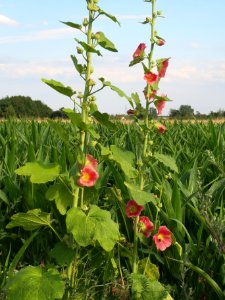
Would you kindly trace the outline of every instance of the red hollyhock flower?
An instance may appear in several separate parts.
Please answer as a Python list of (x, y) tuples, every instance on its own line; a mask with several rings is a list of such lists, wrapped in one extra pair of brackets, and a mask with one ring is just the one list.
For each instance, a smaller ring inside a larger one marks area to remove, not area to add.
[(163, 125), (159, 123), (156, 123), (155, 125), (159, 133), (163, 134), (166, 130), (166, 127)]
[(127, 112), (128, 115), (134, 115), (135, 114), (135, 110), (131, 109), (130, 108)]
[(161, 251), (163, 251), (167, 248), (171, 246), (172, 242), (172, 239), (170, 230), (165, 226), (160, 226), (158, 232), (158, 233), (153, 236), (153, 239), (156, 245), (156, 248)]
[(87, 153), (86, 158), (85, 166), (90, 166), (94, 168), (95, 169), (97, 169), (98, 165), (98, 162), (97, 161), (92, 155), (88, 154)]
[(165, 74), (169, 63), (169, 59), (165, 59), (163, 60), (158, 60), (160, 61), (157, 66), (158, 66), (158, 75), (160, 78), (165, 77)]
[(137, 204), (135, 200), (130, 200), (127, 202), (126, 209), (126, 214), (128, 218), (136, 217), (140, 215), (141, 212), (144, 208), (144, 206), (140, 205)]
[(140, 43), (136, 50), (135, 51), (133, 55), (133, 59), (136, 59), (142, 56), (146, 47), (147, 46), (143, 43)]
[(150, 73), (146, 73), (144, 77), (144, 78), (147, 82), (147, 83), (151, 85), (151, 84), (155, 83), (158, 79), (158, 75), (152, 72), (148, 72)]
[(166, 101), (162, 100), (159, 100), (155, 102), (156, 107), (158, 115), (162, 114), (162, 110), (164, 109)]
[(138, 222), (138, 224), (137, 224), (139, 232), (143, 233), (146, 238), (148, 238), (153, 230), (154, 228), (154, 224), (150, 221), (148, 217), (144, 216), (140, 216)]
[(89, 165), (86, 165), (81, 171), (81, 175), (77, 182), (78, 185), (80, 186), (93, 187), (96, 182), (99, 176), (98, 171), (97, 173), (96, 169)]

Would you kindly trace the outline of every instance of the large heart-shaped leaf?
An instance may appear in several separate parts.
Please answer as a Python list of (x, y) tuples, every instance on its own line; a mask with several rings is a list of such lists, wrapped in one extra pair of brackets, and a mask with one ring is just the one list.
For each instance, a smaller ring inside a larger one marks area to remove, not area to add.
[(37, 229), (42, 226), (51, 226), (51, 221), (50, 214), (45, 212), (43, 212), (39, 209), (32, 209), (34, 210), (30, 210), (25, 213), (19, 213), (15, 214), (10, 218), (12, 219), (10, 223), (7, 224), (6, 228), (11, 228), (20, 226), (29, 231)]
[(41, 162), (28, 162), (23, 166), (15, 170), (15, 174), (26, 176), (30, 176), (30, 180), (32, 183), (36, 183), (41, 184), (39, 183), (44, 183), (55, 180), (58, 176), (60, 172), (60, 168), (59, 165), (51, 163), (49, 164), (44, 164)]
[(140, 205), (144, 205), (149, 202), (156, 204), (155, 198), (154, 197), (152, 193), (150, 193), (140, 190), (140, 188), (139, 187), (135, 185), (130, 183), (124, 182), (124, 183), (127, 187), (133, 199)]
[(60, 276), (60, 275), (56, 269), (50, 269), (46, 272), (40, 267), (29, 266), (17, 272), (15, 276), (9, 279), (5, 287), (6, 292), (7, 296), (7, 300), (49, 300), (62, 299), (64, 292), (64, 284)]
[(118, 240), (119, 234), (118, 224), (113, 221), (109, 212), (101, 209), (97, 206), (93, 205), (87, 213), (86, 213), (79, 208), (73, 208), (68, 211), (66, 221), (68, 231), (72, 233), (76, 242), (81, 246), (85, 247), (89, 245), (93, 244), (97, 241), (105, 251), (111, 251)]
[(125, 175), (126, 175), (130, 178), (135, 178), (137, 175), (137, 170), (133, 167), (134, 163), (134, 158), (135, 158), (133, 153), (129, 151), (125, 151), (121, 149), (114, 145), (110, 145), (112, 146), (110, 148), (112, 152), (112, 156), (111, 159), (118, 163), (120, 166)]
[(49, 187), (46, 194), (46, 198), (51, 201), (51, 200), (55, 200), (55, 203), (57, 208), (62, 215), (65, 215), (68, 207), (72, 205), (73, 197), (73, 196), (70, 191), (64, 184), (60, 183), (57, 183)]

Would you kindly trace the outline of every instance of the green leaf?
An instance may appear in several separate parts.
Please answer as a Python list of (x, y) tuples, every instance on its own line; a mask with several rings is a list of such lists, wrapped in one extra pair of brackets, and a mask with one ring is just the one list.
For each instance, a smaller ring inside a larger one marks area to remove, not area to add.
[(50, 214), (48, 213), (43, 212), (39, 209), (32, 209), (34, 210), (30, 210), (25, 213), (19, 213), (15, 214), (10, 218), (12, 219), (10, 223), (7, 224), (6, 228), (9, 229), (15, 227), (23, 227), (25, 231), (26, 230), (31, 231), (31, 230), (35, 230), (42, 226), (51, 226), (51, 221)]
[(4, 203), (5, 201), (5, 204), (9, 205), (9, 201), (4, 191), (2, 190), (0, 190), (0, 198)]
[(132, 107), (133, 107), (133, 103), (131, 97), (127, 96), (122, 90), (115, 86), (110, 83), (112, 82), (106, 81), (105, 80), (105, 79), (101, 77), (101, 78), (98, 79), (102, 82), (103, 86), (107, 86), (111, 88), (111, 90), (115, 91), (120, 97), (125, 97), (129, 102)]
[(60, 275), (56, 269), (50, 269), (46, 272), (40, 267), (29, 266), (24, 268), (17, 272), (15, 276), (9, 279), (5, 287), (7, 295), (7, 300), (49, 300), (62, 299), (64, 292), (64, 284), (60, 276)]
[(15, 174), (25, 176), (30, 176), (30, 180), (32, 183), (36, 183), (41, 184), (39, 183), (44, 183), (55, 180), (58, 176), (60, 173), (60, 169), (59, 165), (51, 163), (49, 164), (44, 164), (41, 162), (28, 162), (23, 166), (15, 170)]
[(131, 96), (134, 101), (136, 105), (136, 107), (140, 107), (141, 103), (138, 93), (132, 93)]
[(72, 233), (76, 242), (81, 246), (85, 247), (92, 244), (97, 241), (105, 251), (111, 251), (118, 240), (119, 236), (119, 231), (118, 224), (114, 222), (111, 218), (110, 212), (101, 209), (93, 204), (87, 214), (79, 208), (74, 208), (70, 209), (67, 213), (66, 222), (68, 231)]
[(177, 173), (179, 172), (178, 169), (176, 162), (174, 158), (170, 156), (158, 153), (154, 153), (154, 156), (155, 158), (166, 166), (170, 168), (173, 171)]
[(115, 47), (113, 43), (105, 36), (103, 32), (98, 32), (96, 33), (97, 37), (97, 40), (99, 45), (103, 48), (110, 51), (114, 52), (118, 52), (118, 51)]
[(69, 109), (63, 109), (63, 110), (67, 115), (71, 121), (74, 126), (77, 127), (82, 130), (87, 130), (87, 126), (82, 120), (81, 114), (77, 113), (76, 114), (73, 110)]
[(69, 97), (71, 97), (76, 93), (71, 87), (67, 86), (67, 87), (65, 86), (60, 82), (53, 80), (47, 80), (42, 78), (42, 81), (58, 92)]
[(79, 40), (75, 38), (75, 39), (77, 42), (77, 43), (81, 45), (86, 52), (90, 52), (95, 53), (99, 56), (103, 56), (102, 55), (99, 50), (97, 50), (93, 47), (84, 42), (80, 41)]
[(70, 264), (75, 256), (75, 251), (68, 247), (68, 245), (64, 242), (58, 242), (53, 249), (51, 253), (51, 255), (56, 261), (60, 266), (64, 266), (66, 264)]
[(156, 204), (156, 201), (152, 193), (150, 193), (140, 190), (140, 188), (139, 187), (135, 185), (130, 183), (124, 182), (125, 185), (128, 189), (130, 193), (132, 198), (140, 205), (144, 205), (149, 202)]
[(129, 151), (125, 151), (121, 149), (114, 145), (111, 145), (110, 148), (112, 152), (112, 154), (111, 159), (118, 163), (120, 166), (125, 175), (129, 177), (127, 178), (135, 178), (137, 175), (137, 170), (133, 167), (134, 165), (134, 159), (135, 157), (133, 153)]
[(145, 258), (140, 260), (139, 259), (138, 268), (138, 273), (144, 274), (148, 279), (152, 281), (156, 281), (159, 280), (160, 275), (159, 273), (159, 269), (155, 264), (151, 263), (148, 257)]
[(133, 60), (129, 63), (129, 67), (130, 67), (143, 61), (144, 59), (144, 57), (139, 57)]
[(81, 24), (77, 24), (72, 22), (67, 22), (59, 21), (62, 23), (70, 27), (81, 30), (82, 29), (82, 25)]
[(99, 12), (100, 15), (104, 15), (113, 21), (113, 22), (118, 23), (119, 27), (120, 26), (120, 22), (118, 21), (116, 17), (110, 14), (109, 14), (106, 12), (100, 9)]
[(71, 58), (76, 69), (80, 75), (82, 74), (84, 70), (84, 66), (81, 64), (79, 64), (77, 59), (76, 56), (72, 55), (71, 54)]
[(30, 244), (37, 235), (38, 235), (39, 231), (37, 230), (25, 241), (23, 241), (23, 245), (14, 257), (8, 269), (8, 276), (11, 277), (12, 277), (15, 269), (18, 264), (19, 261)]
[(96, 120), (101, 124), (109, 128), (115, 129), (116, 128), (115, 124), (110, 121), (109, 119), (109, 115), (106, 113), (101, 113), (98, 111), (96, 111), (92, 114)]
[(133, 295), (135, 299), (148, 300), (172, 300), (171, 296), (169, 294), (163, 286), (157, 281), (150, 281), (145, 275), (136, 273), (132, 273), (131, 275), (132, 281), (132, 295)]
[(46, 193), (46, 198), (51, 201), (54, 200), (57, 208), (62, 215), (65, 215), (67, 210), (67, 208), (71, 206), (73, 201), (73, 196), (68, 188), (62, 183), (55, 183), (54, 185), (50, 186)]

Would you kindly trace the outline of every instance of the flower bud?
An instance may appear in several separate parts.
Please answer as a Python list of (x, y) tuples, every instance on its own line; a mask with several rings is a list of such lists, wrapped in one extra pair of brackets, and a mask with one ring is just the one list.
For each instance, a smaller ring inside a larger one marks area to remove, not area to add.
[(161, 16), (162, 15), (162, 11), (157, 11), (156, 14), (157, 12), (157, 16)]
[(93, 86), (96, 85), (96, 82), (92, 79), (90, 79), (89, 82), (89, 86)]
[(165, 40), (163, 39), (158, 39), (157, 41), (156, 39), (156, 44), (159, 46), (163, 46), (165, 44)]
[(83, 49), (79, 47), (76, 47), (77, 51), (78, 54), (82, 54), (83, 53)]
[(83, 26), (87, 26), (89, 23), (87, 18), (84, 18), (83, 22)]

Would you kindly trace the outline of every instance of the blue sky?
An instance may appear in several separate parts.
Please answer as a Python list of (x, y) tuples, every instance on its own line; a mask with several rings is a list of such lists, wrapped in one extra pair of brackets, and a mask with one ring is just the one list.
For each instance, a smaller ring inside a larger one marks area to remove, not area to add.
[[(83, 91), (83, 83), (74, 70), (70, 55), (76, 53), (75, 37), (80, 39), (84, 38), (79, 32), (64, 25), (59, 21), (71, 21), (79, 24), (87, 14), (85, 0), (67, 0), (63, 1), (47, 0), (0, 0), (0, 98), (13, 95), (25, 95), (44, 102), (54, 110), (63, 107), (72, 107), (70, 100), (54, 91), (39, 80), (42, 78), (59, 80), (66, 85), (70, 85), (77, 91)], [(156, 26), (159, 35), (165, 38), (166, 44), (162, 47), (157, 47), (153, 58), (171, 57), (165, 79), (161, 80), (159, 93), (167, 94), (173, 101), (168, 103), (164, 112), (167, 114), (171, 108), (177, 109), (184, 104), (190, 105), (197, 111), (204, 113), (225, 109), (225, 38), (224, 34), (225, 22), (225, 0), (191, 0), (157, 0), (156, 5), (158, 10), (162, 10), (165, 17), (158, 19)], [(94, 57), (94, 79), (104, 77), (122, 89), (128, 94), (138, 92), (144, 103), (143, 90), (145, 85), (141, 64), (128, 68), (129, 63), (132, 59), (132, 55), (139, 43), (146, 43), (149, 50), (149, 26), (140, 24), (150, 13), (150, 5), (142, 0), (123, 0), (117, 1), (99, 0), (99, 4), (102, 9), (116, 16), (121, 23), (121, 27), (106, 18), (99, 19), (95, 24), (94, 31), (103, 31), (108, 38), (113, 41), (118, 50), (118, 54), (102, 50), (103, 57)], [(106, 89), (97, 94), (97, 101), (100, 111), (111, 113), (125, 113), (129, 106), (125, 99), (119, 97), (110, 90)]]

